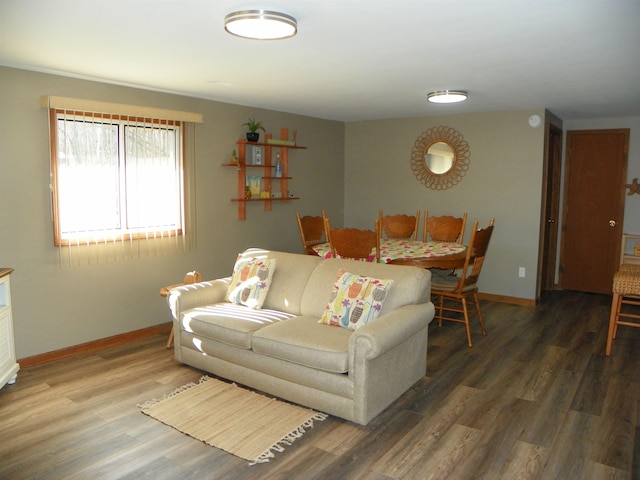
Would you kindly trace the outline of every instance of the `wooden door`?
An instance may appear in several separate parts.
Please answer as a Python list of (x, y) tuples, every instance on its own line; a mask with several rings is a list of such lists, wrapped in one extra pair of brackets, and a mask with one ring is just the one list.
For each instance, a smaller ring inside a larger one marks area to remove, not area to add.
[[(557, 254), (557, 248), (560, 207), (561, 173), (562, 145), (562, 130), (554, 125), (549, 124), (545, 172), (544, 195), (543, 193), (544, 202), (543, 207), (544, 215), (542, 219), (542, 241), (541, 272), (539, 276), (541, 283), (539, 287), (543, 291), (553, 290), (555, 286), (555, 278)], [(538, 298), (542, 294), (539, 289)]]
[(560, 272), (560, 285), (564, 289), (598, 293), (611, 293), (613, 275), (618, 266), (623, 222), (629, 134), (629, 129), (608, 130), (568, 131), (566, 146), (566, 161)]

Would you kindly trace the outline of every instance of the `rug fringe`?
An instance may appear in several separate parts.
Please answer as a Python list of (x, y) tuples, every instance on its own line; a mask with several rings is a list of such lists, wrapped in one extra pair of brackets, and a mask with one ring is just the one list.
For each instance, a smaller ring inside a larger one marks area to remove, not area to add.
[(290, 446), (297, 439), (303, 436), (307, 429), (314, 427), (314, 421), (325, 421), (330, 415), (320, 412), (316, 412), (316, 414), (308, 420), (303, 423), (280, 440), (266, 450), (256, 458), (256, 459), (249, 463), (249, 467), (261, 463), (268, 463), (270, 459), (275, 457), (274, 452), (282, 453), (285, 449), (285, 446)]
[(173, 391), (165, 395), (161, 398), (155, 398), (145, 402), (136, 406), (143, 411), (150, 408), (159, 403), (194, 387), (207, 381), (213, 379), (205, 375), (199, 379), (198, 383), (192, 382), (181, 386), (177, 388)]

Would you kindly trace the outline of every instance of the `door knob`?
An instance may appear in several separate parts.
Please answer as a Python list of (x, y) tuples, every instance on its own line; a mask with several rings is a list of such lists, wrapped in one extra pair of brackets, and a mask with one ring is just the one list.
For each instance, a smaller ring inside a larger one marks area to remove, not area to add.
[(610, 227), (615, 227), (617, 224), (618, 223), (614, 220), (610, 220), (609, 223)]

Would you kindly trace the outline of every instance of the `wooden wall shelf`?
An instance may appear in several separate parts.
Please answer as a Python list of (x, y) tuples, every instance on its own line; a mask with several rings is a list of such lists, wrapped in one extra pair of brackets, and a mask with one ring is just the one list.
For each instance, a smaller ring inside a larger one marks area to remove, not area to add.
[[(249, 142), (244, 139), (237, 140), (238, 163), (222, 163), (223, 167), (237, 168), (237, 197), (230, 200), (238, 204), (238, 220), (246, 220), (246, 203), (263, 202), (265, 211), (270, 211), (272, 202), (286, 202), (300, 199), (296, 196), (290, 196), (288, 182), (292, 178), (288, 173), (288, 156), (289, 150), (306, 149), (307, 147), (295, 145), (284, 145), (274, 144), (267, 142), (272, 138), (271, 134), (265, 134), (265, 142)], [(279, 192), (279, 197), (262, 198), (255, 196), (249, 199), (245, 199), (245, 188), (247, 184), (247, 171), (253, 171), (261, 168), (261, 192), (269, 192), (270, 196), (275, 192)], [(258, 165), (252, 164), (247, 164), (247, 146), (259, 146), (263, 148), (262, 164)], [(275, 176), (274, 171), (276, 167), (276, 156), (280, 154), (281, 176)], [(280, 132), (280, 139), (284, 141), (288, 140), (288, 128), (283, 128)]]

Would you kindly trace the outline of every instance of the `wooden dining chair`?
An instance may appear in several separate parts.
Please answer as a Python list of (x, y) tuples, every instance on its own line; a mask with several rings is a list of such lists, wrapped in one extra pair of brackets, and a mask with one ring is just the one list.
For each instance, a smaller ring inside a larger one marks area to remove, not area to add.
[[(454, 217), (449, 215), (439, 216), (429, 216), (428, 210), (425, 210), (424, 215), (423, 242), (431, 241), (438, 242), (462, 243), (467, 219), (467, 212), (463, 213), (462, 217)], [(431, 270), (433, 276), (450, 275), (455, 275), (456, 270), (436, 269)]]
[[(460, 276), (432, 276), (432, 298), (436, 298), (436, 314), (434, 318), (438, 319), (438, 325), (442, 326), (442, 321), (446, 320), (465, 324), (468, 346), (472, 348), (472, 342), (470, 326), (470, 316), (477, 315), (482, 333), (486, 337), (486, 332), (479, 302), (477, 284), (485, 258), (491, 236), (493, 231), (495, 219), (491, 218), (488, 226), (483, 229), (478, 229), (478, 221), (474, 222), (470, 241), (466, 255), (464, 265), (460, 270)], [(473, 306), (467, 303), (468, 298), (473, 298)]]
[(326, 216), (325, 211), (323, 208), (320, 216), (301, 216), (297, 211), (296, 216), (299, 228), (300, 235), (304, 252), (309, 255), (318, 255), (313, 249), (313, 246), (327, 242), (328, 240), (325, 229), (325, 222)]
[(605, 356), (611, 356), (613, 343), (617, 335), (618, 325), (640, 328), (640, 316), (637, 309), (640, 305), (640, 265), (622, 263), (613, 278), (612, 299), (610, 314), (608, 334), (605, 352)]
[(352, 228), (347, 228), (335, 229), (331, 227), (330, 221), (327, 217), (325, 220), (325, 227), (332, 250), (333, 257), (356, 259), (370, 261), (380, 262), (380, 254), (379, 227), (377, 221), (375, 231)]
[(404, 239), (417, 240), (420, 218), (420, 210), (417, 211), (415, 215), (398, 214), (394, 215), (384, 215), (382, 209), (380, 209), (378, 220), (380, 236), (390, 239)]
[(424, 219), (423, 242), (431, 241), (440, 242), (444, 242), (463, 243), (463, 240), (467, 217), (467, 212), (463, 213), (462, 217), (454, 217), (450, 215), (430, 217), (427, 210), (424, 211)]

